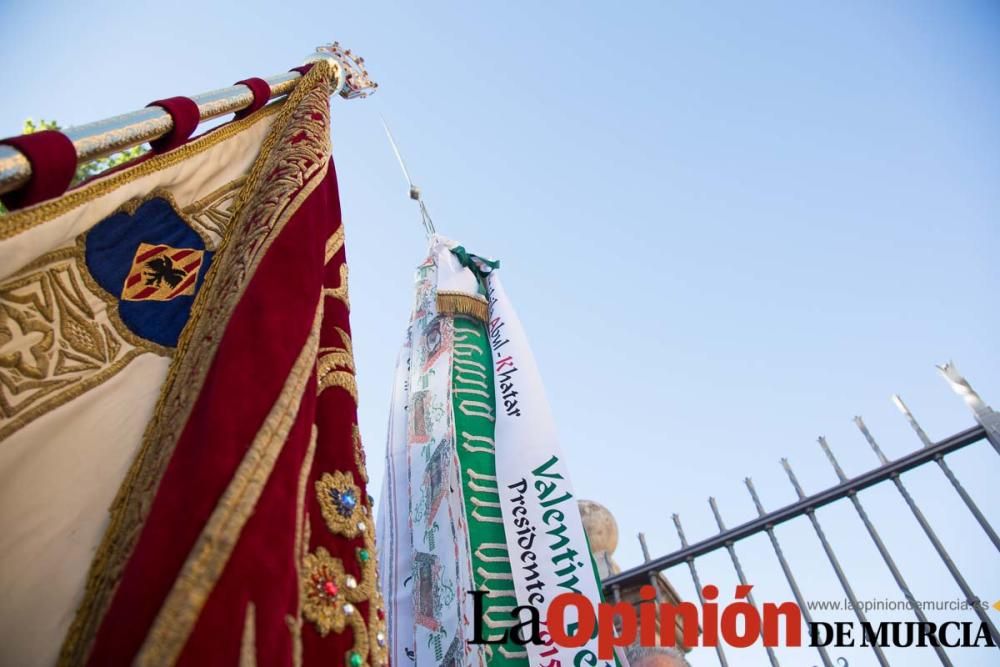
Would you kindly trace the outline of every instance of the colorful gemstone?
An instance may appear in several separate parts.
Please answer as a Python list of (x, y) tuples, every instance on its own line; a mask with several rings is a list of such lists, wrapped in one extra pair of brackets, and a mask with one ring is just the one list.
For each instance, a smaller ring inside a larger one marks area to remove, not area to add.
[(377, 610), (377, 615), (379, 619), (380, 620), (384, 620), (385, 616), (385, 614), (384, 609), (380, 608), (378, 609)]
[(359, 559), (363, 562), (368, 562), (370, 555), (367, 549), (361, 549), (358, 554)]
[(350, 490), (342, 491), (338, 489), (330, 489), (329, 494), (332, 501), (337, 509), (338, 513), (345, 517), (349, 517), (357, 505), (357, 498), (354, 492)]
[(363, 664), (363, 660), (361, 655), (356, 652), (351, 652), (349, 660), (351, 667), (359, 667)]
[(335, 583), (329, 580), (326, 580), (323, 587), (325, 592), (331, 597), (336, 596), (339, 590)]

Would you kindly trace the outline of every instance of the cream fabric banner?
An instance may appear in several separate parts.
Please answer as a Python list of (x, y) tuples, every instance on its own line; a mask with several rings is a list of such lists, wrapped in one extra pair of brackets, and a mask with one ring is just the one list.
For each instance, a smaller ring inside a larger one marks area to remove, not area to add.
[[(83, 597), (87, 574), (109, 522), (109, 508), (141, 444), (171, 362), (174, 345), (145, 337), (121, 311), (122, 290), (102, 281), (98, 269), (115, 268), (102, 254), (114, 255), (114, 242), (95, 242), (98, 232), (119, 220), (123, 223), (108, 239), (125, 229), (160, 224), (167, 216), (176, 224), (165, 232), (171, 239), (194, 235), (203, 257), (210, 257), (225, 235), (236, 196), (275, 117), (268, 111), (223, 127), (180, 148), (79, 187), (61, 197), (0, 218), (0, 564), (0, 663), (27, 667), (54, 664), (68, 628)], [(151, 301), (141, 306), (166, 308), (181, 301)], [(118, 257), (122, 270), (135, 263), (136, 255)], [(142, 281), (152, 277), (139, 263), (136, 272)], [(165, 243), (163, 254), (185, 251)], [(204, 262), (188, 274), (207, 270)], [(179, 259), (174, 272), (185, 270)]]

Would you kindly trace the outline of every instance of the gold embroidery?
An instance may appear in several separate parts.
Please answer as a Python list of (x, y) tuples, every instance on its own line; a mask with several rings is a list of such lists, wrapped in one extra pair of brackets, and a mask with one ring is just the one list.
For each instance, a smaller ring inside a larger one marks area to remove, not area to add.
[[(296, 497), (296, 516), (293, 558), (296, 570), (297, 580), (301, 580), (302, 574), (302, 564), (306, 555), (309, 537), (308, 524), (308, 517), (305, 511), (305, 502), (308, 479), (311, 471), (316, 449), (318, 433), (317, 428), (313, 424), (309, 445), (301, 467), (298, 481)], [(297, 612), (294, 617), (286, 614), (285, 620), (292, 637), (292, 661), (293, 667), (301, 667), (303, 659), (302, 630), (302, 601), (299, 595)]]
[(155, 156), (132, 167), (98, 179), (58, 198), (24, 209), (7, 214), (0, 221), (0, 240), (7, 239), (31, 228), (65, 214), (135, 180), (165, 169), (191, 158), (242, 132), (262, 120), (283, 109), (288, 103), (281, 101), (269, 105), (246, 118), (229, 123), (201, 137), (165, 154)]
[[(222, 243), (193, 306), (153, 416), (145, 432), (142, 445), (112, 505), (108, 527), (90, 568), (83, 600), (63, 644), (59, 665), (82, 664), (146, 517), (161, 478), (201, 387), (231, 314), (265, 252), (299, 206), (323, 180), (329, 165), (329, 65), (322, 61), (314, 65), (285, 102), (265, 108), (243, 120), (235, 122), (199, 140), (121, 173), (132, 179), (181, 160), (243, 130), (280, 108), (235, 204), (234, 221)], [(54, 202), (8, 216), (16, 218), (12, 233), (70, 209), (118, 185), (113, 176), (80, 191), (87, 196), (74, 198), (74, 192)], [(142, 171), (144, 164), (158, 165)]]
[(344, 227), (342, 223), (335, 233), (331, 235), (326, 244), (325, 251), (325, 258), (324, 263), (328, 264), (334, 256), (344, 245), (345, 236), (344, 233)]
[(349, 311), (350, 307), (348, 288), (348, 265), (345, 263), (340, 265), (339, 274), (339, 287), (326, 287), (323, 291), (324, 295), (338, 300), (342, 302)]
[(239, 667), (257, 667), (256, 650), (255, 606), (252, 601), (247, 603), (240, 652), (240, 658)]
[[(360, 580), (345, 572), (343, 562), (321, 547), (305, 557), (303, 571), (300, 577), (300, 595), (303, 600), (303, 617), (314, 624), (321, 635), (326, 636), (331, 630), (340, 633), (349, 623), (353, 632), (353, 647), (345, 656), (345, 665), (357, 667), (356, 659), (362, 667), (387, 665), (387, 648), (385, 638), (384, 610), (377, 580), (377, 566), (374, 554), (374, 524), (368, 511), (362, 514), (364, 546), (355, 549), (355, 556), (361, 571)], [(356, 605), (368, 602), (368, 618), (366, 623)]]
[(354, 484), (351, 474), (336, 470), (333, 474), (325, 473), (315, 483), (316, 494), (324, 520), (332, 533), (349, 538), (355, 538), (365, 528), (361, 492), (358, 486)]
[(366, 463), (366, 458), (358, 426), (354, 425), (352, 428), (352, 445), (354, 453), (355, 464), (363, 482), (368, 483), (368, 477)]
[(317, 363), (317, 395), (330, 387), (340, 387), (346, 390), (357, 404), (357, 391), (352, 343), (349, 335), (342, 329), (338, 327), (336, 330), (344, 346), (343, 348), (331, 347), (320, 348)]
[(204, 240), (208, 249), (214, 251), (218, 248), (225, 236), (232, 219), (237, 198), (241, 188), (247, 179), (244, 175), (228, 183), (183, 209), (182, 213), (185, 220)]
[(302, 592), (303, 617), (314, 623), (320, 635), (325, 637), (331, 630), (339, 633), (344, 630), (348, 617), (354, 615), (355, 610), (352, 604), (347, 601), (346, 575), (342, 561), (332, 557), (325, 548), (319, 547), (315, 553), (306, 554), (303, 564), (304, 573)]
[(4, 439), (32, 421), (113, 377), (139, 354), (150, 351), (162, 354), (163, 349), (133, 335), (119, 320), (116, 308), (104, 307), (101, 293), (95, 290), (77, 248), (71, 247), (50, 252), (34, 261), (16, 274), (0, 284), (0, 440)]
[[(137, 210), (145, 204), (154, 199), (161, 199), (167, 202), (175, 214), (188, 226), (197, 233), (209, 250), (216, 250), (218, 246), (218, 239), (212, 230), (206, 228), (205, 224), (201, 218), (202, 208), (215, 206), (216, 202), (206, 202), (213, 197), (222, 197), (219, 193), (228, 194), (229, 189), (239, 190), (246, 180), (246, 176), (240, 176), (193, 204), (182, 208), (179, 204), (171, 191), (162, 187), (157, 187), (145, 194), (128, 200), (102, 219), (116, 215), (123, 214), (134, 216)], [(217, 215), (220, 220), (224, 217), (227, 227), (232, 213), (226, 214), (213, 210), (213, 215)], [(89, 230), (78, 237), (78, 241), (85, 238)], [(223, 203), (221, 198), (218, 203)]]
[(294, 423), (316, 356), (323, 310), (321, 298), (317, 306), (310, 334), (292, 368), (281, 392), (242, 460), (230, 483), (201, 533), (157, 616), (135, 661), (136, 665), (152, 667), (174, 663), (184, 646), (239, 537), (241, 530), (252, 513)]
[(466, 315), (485, 323), (488, 322), (489, 317), (487, 300), (481, 296), (461, 292), (447, 291), (438, 291), (437, 296), (437, 309), (439, 313), (450, 315)]

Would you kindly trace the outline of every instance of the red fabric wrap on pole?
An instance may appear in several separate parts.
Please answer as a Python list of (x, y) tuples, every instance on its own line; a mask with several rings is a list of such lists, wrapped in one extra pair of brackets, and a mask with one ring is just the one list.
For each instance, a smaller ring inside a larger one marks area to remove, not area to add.
[(314, 65), (314, 63), (308, 63), (291, 69), (288, 71), (292, 71), (299, 72), (304, 77)]
[(71, 140), (61, 132), (53, 130), (43, 131), (0, 140), (0, 144), (9, 145), (23, 154), (30, 164), (32, 172), (29, 182), (21, 188), (0, 197), (7, 208), (12, 210), (29, 206), (61, 195), (68, 189), (76, 170), (76, 152)]
[(238, 81), (233, 85), (245, 85), (252, 91), (254, 98), (252, 104), (247, 108), (236, 112), (235, 119), (241, 119), (255, 112), (264, 106), (269, 100), (271, 91), (270, 86), (264, 79), (257, 77), (252, 77), (244, 80)]
[(172, 117), (174, 128), (167, 134), (149, 143), (155, 152), (165, 152), (181, 146), (191, 137), (198, 125), (200, 116), (197, 104), (191, 98), (180, 96), (150, 102), (147, 107), (157, 106), (165, 110)]

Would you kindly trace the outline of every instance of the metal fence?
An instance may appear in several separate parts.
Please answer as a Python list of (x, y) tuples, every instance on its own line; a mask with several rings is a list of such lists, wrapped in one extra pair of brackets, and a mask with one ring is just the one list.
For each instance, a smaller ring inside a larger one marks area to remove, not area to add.
[[(678, 515), (674, 514), (673, 519), (682, 549), (656, 558), (650, 558), (643, 536), (639, 536), (646, 563), (603, 580), (606, 595), (619, 599), (623, 590), (649, 583), (662, 571), (686, 562), (701, 604), (705, 604), (696, 559), (723, 548), (727, 551), (740, 584), (747, 585), (747, 580), (736, 550), (737, 542), (766, 532), (778, 562), (806, 623), (813, 623), (810, 611), (774, 530), (776, 526), (803, 516), (808, 518), (835, 575), (858, 620), (867, 624), (867, 618), (816, 514), (818, 509), (833, 503), (845, 501), (852, 504), (888, 570), (920, 622), (928, 621), (858, 496), (859, 491), (887, 482), (895, 486), (959, 589), (1000, 647), (1000, 633), (901, 479), (903, 473), (925, 465), (936, 464), (993, 545), (1000, 551), (1000, 537), (944, 459), (948, 454), (982, 441), (988, 442), (1000, 455), (1000, 414), (987, 405), (951, 364), (939, 367), (943, 376), (973, 412), (977, 425), (937, 442), (932, 442), (898, 395), (892, 398), (922, 443), (923, 447), (897, 460), (888, 460), (860, 416), (855, 418), (855, 423), (881, 463), (879, 467), (848, 479), (824, 438), (819, 437), (819, 443), (840, 481), (837, 485), (807, 497), (786, 458), (780, 460), (799, 501), (767, 513), (751, 480), (744, 480), (759, 517), (727, 530), (713, 497), (709, 501), (720, 531), (717, 535), (693, 544), (688, 543)], [(890, 663), (876, 642), (871, 642), (871, 649), (880, 665), (886, 666)], [(933, 646), (941, 664), (949, 666), (953, 664), (941, 646)], [(825, 647), (816, 647), (824, 666), (835, 667)], [(729, 667), (722, 644), (714, 647), (722, 667)], [(771, 664), (777, 667), (779, 663), (773, 649), (765, 647)], [(747, 601), (757, 606), (751, 596)]]

